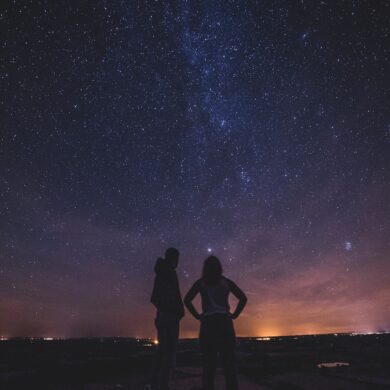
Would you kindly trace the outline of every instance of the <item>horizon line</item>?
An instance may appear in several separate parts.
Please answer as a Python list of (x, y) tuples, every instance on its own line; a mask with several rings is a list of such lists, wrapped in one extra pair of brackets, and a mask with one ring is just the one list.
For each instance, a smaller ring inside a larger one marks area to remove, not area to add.
[[(0, 335), (0, 341), (7, 341), (15, 339), (27, 339), (34, 340), (34, 339), (47, 341), (64, 340), (91, 339), (123, 339), (146, 340), (154, 340), (156, 337), (147, 337), (125, 336), (73, 336), (69, 337), (47, 336), (10, 336)], [(240, 336), (236, 336), (237, 339), (268, 339), (294, 337), (317, 336), (328, 336), (351, 335), (369, 335), (390, 334), (390, 331), (363, 332), (355, 331), (351, 331), (349, 332), (342, 332), (320, 333), (295, 334), (283, 335), (276, 335)], [(178, 340), (195, 340), (200, 337), (182, 337)]]

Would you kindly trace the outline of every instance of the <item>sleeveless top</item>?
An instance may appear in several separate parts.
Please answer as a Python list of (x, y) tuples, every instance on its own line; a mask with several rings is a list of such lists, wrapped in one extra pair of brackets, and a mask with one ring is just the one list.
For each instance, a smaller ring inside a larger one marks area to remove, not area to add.
[(208, 284), (200, 278), (197, 282), (198, 286), (201, 297), (203, 316), (206, 316), (214, 314), (228, 314), (230, 309), (228, 298), (234, 284), (232, 281), (222, 276), (218, 282), (214, 284)]

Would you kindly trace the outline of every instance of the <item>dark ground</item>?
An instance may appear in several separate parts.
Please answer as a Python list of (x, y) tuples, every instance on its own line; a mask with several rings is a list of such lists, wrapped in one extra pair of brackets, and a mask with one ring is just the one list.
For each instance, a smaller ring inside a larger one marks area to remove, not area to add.
[[(238, 366), (242, 390), (253, 389), (390, 389), (390, 334), (376, 334), (372, 335), (328, 335), (285, 337), (276, 337), (269, 340), (259, 340), (252, 338), (242, 338), (238, 340)], [(52, 340), (34, 339), (14, 339), (0, 341), (0, 390), (25, 389), (86, 390), (109, 389), (140, 389), (147, 382), (153, 364), (154, 346), (150, 340), (141, 340), (122, 338)], [(200, 355), (197, 340), (181, 340), (179, 346), (176, 375), (173, 385), (176, 390), (196, 388), (200, 382)], [(317, 365), (325, 362), (347, 362), (349, 366), (330, 368), (318, 368)], [(217, 380), (219, 388), (223, 388), (221, 376)]]

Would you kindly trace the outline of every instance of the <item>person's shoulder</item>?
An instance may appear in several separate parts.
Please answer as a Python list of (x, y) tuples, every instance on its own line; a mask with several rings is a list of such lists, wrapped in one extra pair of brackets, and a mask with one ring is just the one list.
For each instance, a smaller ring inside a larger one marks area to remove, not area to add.
[(196, 286), (200, 286), (201, 285), (203, 281), (202, 282), (202, 278), (200, 278), (196, 280), (193, 285)]
[(226, 283), (229, 287), (237, 285), (232, 281), (232, 280), (228, 278), (223, 276), (222, 278), (223, 278), (224, 283)]
[(161, 271), (164, 267), (164, 259), (159, 257), (159, 259), (158, 257), (155, 263), (154, 270), (157, 273)]
[(166, 275), (170, 273), (171, 273), (171, 269), (174, 271), (172, 267), (171, 268), (168, 262), (165, 258), (159, 258), (161, 257), (157, 258), (154, 269), (156, 275)]
[(205, 286), (204, 280), (201, 278), (200, 278), (196, 280), (193, 285), (193, 288), (195, 288), (199, 290), (203, 289)]

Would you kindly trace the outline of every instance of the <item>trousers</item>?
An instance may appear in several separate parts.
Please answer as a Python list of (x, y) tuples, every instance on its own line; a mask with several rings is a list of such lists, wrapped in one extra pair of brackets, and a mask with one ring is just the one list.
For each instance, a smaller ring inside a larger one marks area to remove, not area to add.
[(203, 384), (203, 390), (214, 390), (214, 381), (217, 365), (217, 355), (220, 355), (223, 372), (225, 377), (226, 390), (238, 390), (238, 384), (235, 363), (235, 345), (236, 341), (233, 320), (228, 316), (224, 314), (214, 314), (204, 317), (201, 322), (200, 335), (200, 345), (202, 354), (203, 368), (202, 382)]
[(176, 359), (176, 351), (179, 335), (179, 326), (180, 320), (178, 316), (170, 313), (163, 313), (159, 312), (155, 320), (155, 324), (157, 329), (157, 336), (158, 342), (155, 366), (152, 383), (153, 389), (160, 390), (169, 390), (169, 382), (173, 368), (175, 367)]

